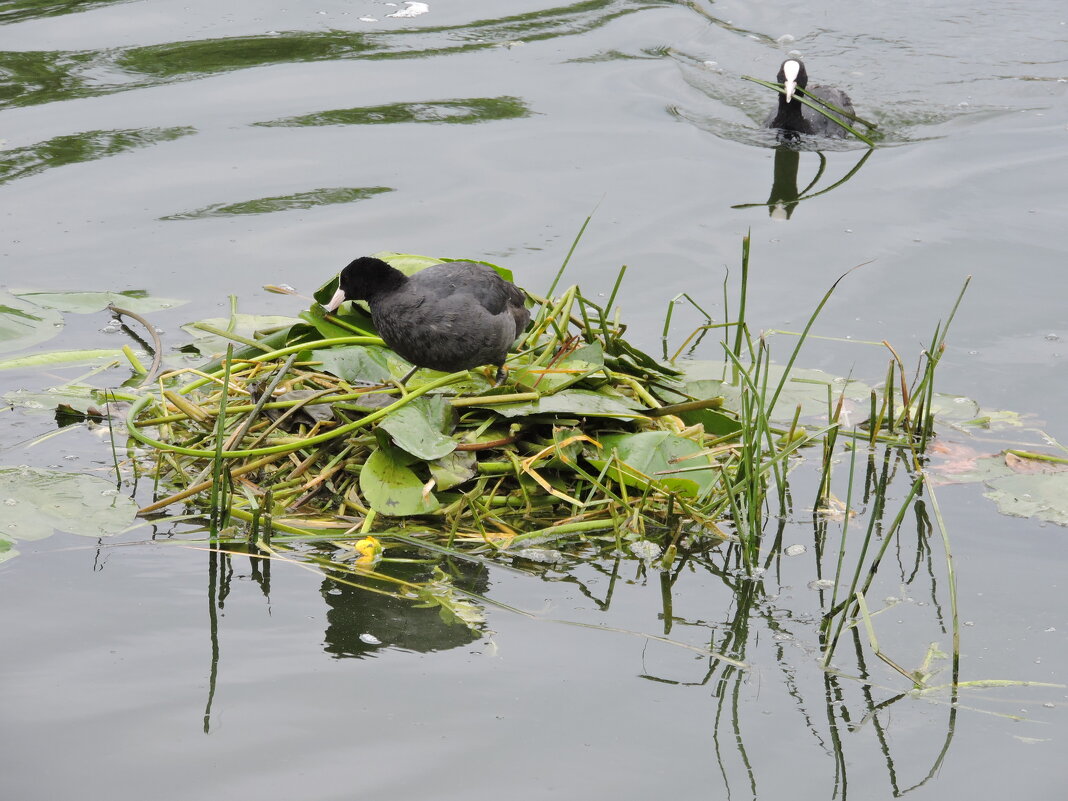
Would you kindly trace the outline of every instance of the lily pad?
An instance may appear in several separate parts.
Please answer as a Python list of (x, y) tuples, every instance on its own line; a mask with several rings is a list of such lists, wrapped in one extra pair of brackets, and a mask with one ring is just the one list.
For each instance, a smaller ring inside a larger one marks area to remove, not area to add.
[[(782, 422), (792, 420), (798, 404), (803, 418), (825, 418), (828, 412), (828, 396), (834, 404), (844, 391), (846, 399), (867, 404), (870, 398), (871, 387), (863, 382), (834, 376), (821, 370), (794, 367), (770, 415), (771, 419)], [(684, 370), (683, 380), (688, 394), (701, 398), (724, 395), (727, 408), (740, 408), (740, 384), (731, 383), (731, 365), (718, 361), (680, 361), (678, 366)], [(784, 374), (783, 365), (768, 365), (767, 381), (769, 396)]]
[(525, 387), (529, 387), (541, 392), (550, 392), (575, 382), (583, 376), (601, 369), (604, 364), (604, 355), (600, 343), (592, 343), (580, 347), (559, 362), (545, 367), (530, 367), (524, 366), (513, 371), (514, 381)]
[(393, 448), (379, 447), (370, 455), (360, 471), (359, 482), (361, 492), (371, 508), (380, 514), (391, 516), (409, 516), (432, 513), (440, 505), (432, 493), (424, 493), (424, 484), (412, 470), (405, 465)]
[(372, 256), (385, 261), (406, 275), (412, 275), (427, 267), (442, 263), (443, 259), (412, 254), (399, 253), (387, 251), (379, 251)]
[(314, 293), (317, 303), (309, 310), (301, 313), (301, 319), (312, 325), (324, 339), (356, 335), (378, 335), (368, 311), (356, 304), (350, 303), (343, 307), (344, 313), (341, 309), (334, 311), (333, 315), (341, 317), (348, 326), (355, 327), (356, 331), (340, 325), (325, 317), (326, 313), (320, 304), (324, 304), (331, 299), (338, 286), (337, 276)]
[(63, 317), (54, 310), (43, 307), (0, 290), (0, 353), (26, 349), (44, 342), (56, 336), (63, 328)]
[(477, 472), (477, 458), (475, 453), (470, 451), (458, 451), (454, 451), (436, 460), (429, 463), (430, 471), (438, 489), (447, 490), (464, 483), (474, 477)]
[(0, 360), (0, 370), (51, 367), (76, 364), (101, 364), (112, 360), (123, 359), (123, 351), (116, 349), (95, 349), (87, 350), (53, 351)]
[(388, 432), (397, 446), (413, 456), (425, 461), (441, 458), (455, 450), (457, 441), (443, 433), (452, 421), (452, 409), (441, 396), (430, 397), (422, 396), (390, 413), (379, 422), (378, 427)]
[(43, 391), (34, 391), (21, 389), (9, 392), (2, 396), (6, 404), (32, 412), (54, 413), (58, 406), (65, 405), (84, 413), (93, 407), (103, 406), (103, 402), (95, 396), (102, 390), (83, 384), (70, 384), (49, 388)]
[(989, 490), (983, 494), (994, 501), (1002, 514), (1020, 517), (1035, 518), (1068, 527), (1068, 472), (1051, 473), (1015, 474), (992, 479), (985, 482)]
[(14, 546), (14, 542), (1, 536), (0, 537), (0, 564), (1, 564), (14, 557), (19, 555), (19, 551)]
[(688, 425), (702, 424), (705, 432), (717, 436), (725, 436), (735, 434), (741, 431), (742, 427), (740, 423), (736, 418), (713, 409), (698, 409), (680, 413), (681, 419)]
[(353, 345), (312, 351), (311, 355), (312, 361), (322, 362), (322, 370), (351, 383), (367, 382), (376, 383), (388, 380), (391, 376), (387, 353), (384, 348)]
[[(198, 338), (188, 346), (206, 357), (218, 356), (225, 353), (228, 345), (233, 341), (219, 335), (205, 332), (204, 326), (230, 332), (246, 338), (254, 338), (257, 333), (265, 330), (278, 329), (301, 324), (299, 319), (286, 316), (237, 314), (232, 318), (210, 318), (182, 325), (181, 329)], [(235, 351), (244, 345), (235, 342)]]
[(17, 296), (42, 307), (68, 313), (95, 313), (106, 309), (109, 304), (140, 314), (150, 313), (183, 305), (189, 301), (176, 299), (152, 297), (145, 291), (105, 292), (82, 291), (78, 292), (52, 292), (16, 291)]
[[(632, 434), (617, 434), (600, 437), (602, 449), (589, 460), (600, 470), (607, 461), (606, 456), (614, 451), (620, 460), (637, 472), (623, 478), (628, 483), (643, 489), (651, 479), (667, 488), (692, 497), (698, 497), (706, 493), (716, 482), (715, 462), (708, 455), (694, 456), (703, 450), (695, 441), (664, 431), (651, 431)], [(672, 471), (703, 466), (711, 469), (676, 474), (660, 475)], [(609, 477), (618, 478), (610, 468)]]
[(590, 417), (610, 417), (629, 418), (640, 417), (640, 404), (623, 397), (609, 395), (589, 390), (567, 389), (553, 395), (531, 402), (495, 405), (490, 408), (503, 417), (509, 418), (544, 413)]
[(13, 540), (38, 540), (50, 536), (57, 530), (89, 537), (110, 536), (128, 527), (136, 516), (137, 506), (133, 500), (119, 493), (113, 483), (97, 477), (28, 467), (2, 467), (0, 473), (0, 537)]

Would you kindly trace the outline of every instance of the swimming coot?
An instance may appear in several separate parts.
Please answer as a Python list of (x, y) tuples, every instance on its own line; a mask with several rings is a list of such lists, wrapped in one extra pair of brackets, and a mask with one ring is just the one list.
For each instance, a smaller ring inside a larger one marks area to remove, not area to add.
[(338, 290), (325, 308), (333, 312), (346, 300), (366, 300), (379, 334), (388, 346), (415, 366), (446, 372), (456, 372), (487, 364), (498, 365), (497, 384), (504, 380), (503, 364), (511, 347), (530, 321), (530, 314), (524, 305), (525, 293), (486, 265), (460, 261), (433, 265), (409, 277), (377, 257), (362, 257), (353, 261), (342, 270)]
[(818, 112), (800, 102), (795, 95), (796, 88), (804, 89), (808, 93), (852, 114), (854, 110), (850, 98), (844, 91), (831, 87), (817, 85), (807, 86), (808, 78), (805, 66), (799, 59), (787, 59), (781, 66), (777, 76), (778, 81), (784, 85), (785, 93), (778, 96), (778, 104), (764, 123), (764, 127), (783, 130), (787, 135), (806, 134), (815, 134), (832, 137), (844, 137), (848, 131)]

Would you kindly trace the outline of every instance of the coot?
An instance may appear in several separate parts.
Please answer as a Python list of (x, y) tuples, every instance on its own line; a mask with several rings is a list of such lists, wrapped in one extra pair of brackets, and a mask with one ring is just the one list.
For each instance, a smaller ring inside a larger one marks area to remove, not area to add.
[(339, 289), (324, 309), (334, 311), (346, 300), (366, 300), (379, 334), (388, 346), (415, 366), (446, 372), (456, 372), (487, 364), (498, 365), (497, 384), (504, 380), (503, 366), (510, 348), (531, 320), (524, 303), (526, 294), (485, 265), (461, 261), (432, 265), (409, 277), (377, 257), (362, 257), (351, 262), (341, 271)]
[(798, 58), (784, 61), (777, 75), (778, 81), (784, 85), (785, 94), (779, 93), (777, 106), (765, 121), (764, 127), (778, 129), (795, 136), (799, 133), (820, 135), (832, 137), (844, 137), (848, 131), (818, 112), (800, 102), (795, 95), (796, 88), (803, 88), (809, 93), (852, 114), (854, 110), (849, 96), (843, 90), (819, 85), (807, 86), (808, 78), (805, 66)]

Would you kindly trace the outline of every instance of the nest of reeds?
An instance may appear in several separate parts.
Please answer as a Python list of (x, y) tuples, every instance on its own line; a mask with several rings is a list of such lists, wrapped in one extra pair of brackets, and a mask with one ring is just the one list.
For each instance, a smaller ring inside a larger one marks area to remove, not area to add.
[[(739, 427), (735, 416), (720, 409), (722, 398), (696, 395), (681, 371), (636, 349), (623, 338), (625, 326), (608, 315), (616, 291), (605, 305), (594, 303), (573, 286), (552, 299), (530, 296), (539, 309), (510, 361), (506, 384), (493, 388), (491, 368), (445, 375), (421, 369), (403, 387), (398, 380), (409, 366), (385, 347), (361, 308), (334, 318), (313, 304), (300, 323), (250, 339), (235, 337), (245, 346), (198, 370), (170, 374), (134, 404), (127, 419), (132, 437), (155, 449), (159, 501), (141, 511), (149, 512), (180, 501), (220, 518), (269, 519), (306, 529), (343, 527), (355, 531), (436, 533), (452, 545), (470, 541), (513, 550), (550, 539), (592, 540), (647, 556), (685, 544), (718, 542), (726, 536), (718, 526), (737, 503), (731, 492)], [(439, 260), (391, 254), (379, 255), (409, 273)], [(315, 294), (320, 302), (336, 289), (336, 277)]]

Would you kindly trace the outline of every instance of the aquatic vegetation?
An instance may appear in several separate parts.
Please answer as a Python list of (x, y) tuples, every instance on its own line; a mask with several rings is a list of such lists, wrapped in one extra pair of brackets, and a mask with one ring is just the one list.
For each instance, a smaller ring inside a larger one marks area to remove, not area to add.
[[(990, 432), (1025, 431), (1027, 421), (1012, 413), (985, 411), (972, 400), (935, 393), (934, 377), (957, 304), (936, 328), (913, 369), (885, 342), (890, 359), (879, 386), (796, 366), (802, 346), (835, 287), (828, 289), (800, 332), (752, 332), (747, 317), (749, 242), (745, 240), (733, 314), (717, 323), (687, 294), (671, 301), (664, 321), (665, 356), (657, 359), (631, 345), (615, 303), (626, 268), (601, 304), (574, 286), (555, 292), (568, 261), (543, 297), (529, 292), (534, 320), (509, 360), (509, 381), (494, 388), (491, 367), (449, 374), (420, 370), (403, 386), (398, 380), (409, 366), (386, 348), (360, 305), (337, 317), (319, 306), (338, 289), (334, 277), (298, 319), (237, 314), (184, 326), (190, 340), (179, 355), (165, 355), (158, 333), (123, 297), (147, 313), (174, 301), (103, 293), (21, 293), (0, 320), (52, 319), (32, 309), (92, 310), (109, 300), (111, 311), (148, 327), (153, 361), (128, 347), (99, 355), (91, 373), (44, 392), (18, 391), (3, 398), (12, 408), (55, 412), (59, 432), (95, 428), (111, 442), (112, 485), (55, 478), (56, 487), (77, 486), (95, 511), (90, 522), (32, 516), (39, 523), (101, 537), (129, 529), (134, 512), (175, 544), (209, 551), (212, 598), (235, 556), (248, 557), (253, 577), (267, 592), (272, 564), (314, 571), (339, 609), (403, 605), (419, 623), (419, 642), (463, 643), (486, 633), (489, 607), (567, 625), (586, 625), (507, 605), (488, 591), (489, 566), (572, 582), (605, 610), (625, 568), (639, 578), (660, 577), (663, 633), (602, 628), (693, 653), (706, 673), (694, 682), (717, 686), (716, 732), (732, 719), (731, 700), (744, 685), (754, 631), (767, 631), (776, 641), (796, 638), (818, 657), (828, 692), (843, 701), (827, 711), (834, 730), (871, 711), (870, 687), (885, 691), (880, 708), (915, 696), (948, 706), (947, 747), (963, 691), (1027, 682), (971, 680), (960, 672), (960, 617), (950, 539), (934, 491), (937, 481), (986, 481), (1006, 513), (1032, 514), (1063, 522), (1063, 504), (1035, 501), (1013, 508), (1007, 496), (1060, 491), (1063, 456), (1036, 454), (1037, 444), (1024, 442), (995, 458), (966, 445)], [(683, 577), (696, 570), (722, 582), (731, 595), (732, 613), (703, 644), (672, 636), (675, 595), (685, 596)], [(930, 633), (924, 643), (880, 642), (885, 612), (911, 602), (910, 593), (928, 598), (918, 624)], [(768, 595), (786, 574), (818, 594), (817, 615), (794, 619), (791, 607)], [(670, 352), (667, 346), (682, 301), (707, 318)], [(34, 511), (40, 482), (6, 481), (5, 502)], [(93, 389), (88, 379), (119, 363), (133, 370), (122, 388)], [(329, 639), (338, 654), (360, 654), (378, 646), (339, 631)], [(441, 260), (387, 252), (378, 255), (409, 274)], [(868, 655), (886, 665), (907, 688), (872, 683)], [(17, 539), (43, 535), (28, 529), (0, 536), (0, 560), (17, 555)], [(808, 515), (812, 540), (807, 546), (784, 537)], [(772, 343), (787, 335), (796, 342), (780, 362), (772, 361)], [(61, 353), (32, 353), (20, 366), (54, 363)], [(711, 345), (723, 358), (695, 360), (695, 353)], [(32, 326), (13, 341), (35, 344)], [(120, 492), (132, 486), (141, 508)], [(588, 587), (590, 571), (607, 585)]]

